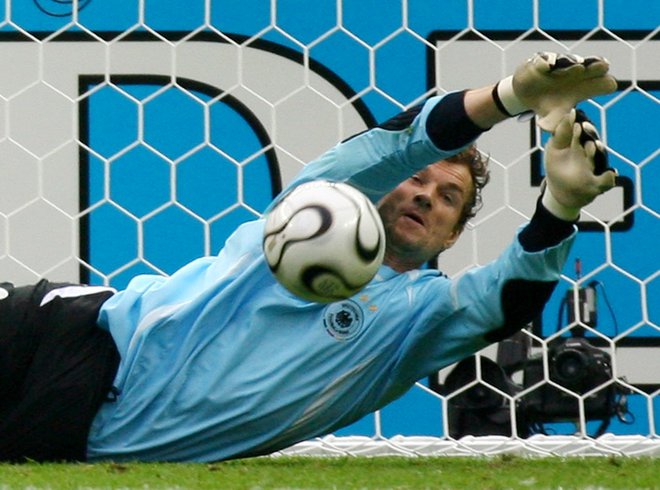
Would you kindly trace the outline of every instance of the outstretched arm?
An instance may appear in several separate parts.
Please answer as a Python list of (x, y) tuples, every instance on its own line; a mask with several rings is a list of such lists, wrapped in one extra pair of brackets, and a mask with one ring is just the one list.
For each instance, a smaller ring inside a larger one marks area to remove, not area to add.
[[(530, 222), (519, 234), (518, 241), (526, 253), (541, 252), (558, 245), (575, 233), (574, 221), (578, 218), (581, 208), (614, 186), (616, 171), (607, 165), (607, 154), (595, 128), (583, 112), (574, 109), (561, 118), (553, 135), (547, 143), (545, 156), (546, 182), (535, 213)], [(498, 340), (506, 337), (530, 321), (542, 310), (554, 287), (547, 283), (516, 284), (514, 280), (502, 293), (502, 306), (507, 320), (502, 328), (489, 333), (489, 339)]]
[(544, 120), (551, 115), (567, 113), (575, 103), (585, 98), (614, 90), (617, 82), (607, 73), (609, 66), (602, 58), (591, 57), (586, 59), (543, 53), (534, 56), (520, 65), (513, 75), (496, 84), (435, 97), (396, 116), (382, 124), (346, 140), (306, 166), (289, 187), (314, 179), (326, 179), (350, 183), (366, 194), (375, 202), (401, 182), (417, 171), (434, 162), (449, 158), (465, 148), (492, 126), (519, 111), (533, 110)]
[[(418, 379), (451, 363), (472, 354), (488, 344), (503, 340), (528, 324), (542, 311), (557, 284), (576, 234), (575, 220), (581, 207), (594, 199), (612, 186), (615, 172), (607, 166), (607, 155), (594, 127), (582, 113), (572, 110), (562, 118), (546, 147), (545, 160), (547, 185), (531, 220), (519, 233), (515, 241), (494, 261), (482, 267), (474, 268), (452, 282), (442, 278), (430, 279), (415, 291), (415, 302), (424, 305), (415, 315), (420, 325), (401, 348), (411, 355), (400, 355), (401, 362), (397, 367), (397, 375), (405, 379)], [(542, 204), (549, 197), (557, 202), (554, 206)], [(451, 288), (450, 294), (439, 294), (441, 288)]]
[(566, 114), (580, 101), (616, 90), (616, 81), (609, 73), (609, 63), (602, 57), (592, 56), (584, 58), (574, 55), (565, 55), (545, 52), (536, 54), (519, 65), (514, 74), (495, 84), (446, 95), (433, 109), (427, 120), (427, 132), (437, 147), (446, 150), (461, 148), (475, 139), (482, 133), (503, 120), (525, 112), (533, 112), (538, 118), (538, 123), (545, 130), (553, 132), (562, 116)]
[(606, 59), (598, 56), (582, 56), (542, 52), (536, 54), (518, 66), (513, 74), (494, 85), (466, 93), (466, 111), (477, 125), (487, 128), (506, 118), (530, 111), (536, 114), (539, 126), (546, 131), (554, 131), (562, 117), (566, 114), (579, 102), (596, 96), (613, 92), (617, 88), (616, 80), (609, 73), (609, 64)]

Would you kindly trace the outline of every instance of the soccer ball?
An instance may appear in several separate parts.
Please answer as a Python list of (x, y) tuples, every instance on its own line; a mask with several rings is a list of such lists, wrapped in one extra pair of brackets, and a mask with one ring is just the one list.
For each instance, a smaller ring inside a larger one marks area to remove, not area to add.
[(281, 285), (299, 297), (314, 302), (327, 303), (347, 298), (359, 292), (374, 276), (382, 263), (385, 249), (385, 236), (382, 223), (375, 207), (364, 194), (347, 184), (327, 181), (313, 181), (299, 185), (283, 198), (268, 214), (265, 226), (263, 248), (268, 265)]

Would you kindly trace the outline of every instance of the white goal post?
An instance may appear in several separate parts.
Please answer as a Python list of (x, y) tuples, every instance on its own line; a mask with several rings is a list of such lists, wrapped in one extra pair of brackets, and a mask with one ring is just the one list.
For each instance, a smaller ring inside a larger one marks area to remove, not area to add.
[[(660, 238), (660, 28), (616, 29), (607, 23), (617, 16), (599, 2), (580, 25), (560, 30), (544, 26), (538, 0), (531, 0), (528, 26), (484, 22), (469, 0), (463, 22), (454, 10), (440, 16), (436, 8), (402, 0), (364, 17), (357, 1), (320, 2), (305, 16), (286, 2), (255, 2), (237, 9), (225, 2), (191, 1), (185, 16), (136, 0), (130, 12), (119, 7), (114, 18), (95, 0), (33, 0), (12, 8), (7, 1), (0, 43), (0, 201), (0, 278), (20, 285), (42, 279), (122, 286), (138, 272), (169, 274), (196, 256), (215, 254), (235, 225), (261, 214), (270, 199), (309, 161), (339, 141), (436, 94), (491, 83), (512, 72), (518, 62), (540, 50), (606, 55), (620, 84), (617, 93), (582, 104), (599, 128), (619, 175), (616, 188), (583, 212), (582, 231), (564, 276), (545, 313), (512, 342), (481, 351), (458, 385), (454, 366), (423, 380), (399, 401), (341, 432), (297, 445), (280, 454), (331, 455), (488, 455), (504, 453), (540, 455), (660, 455), (660, 277), (657, 248)], [(452, 277), (494, 259), (533, 212), (542, 172), (543, 137), (530, 121), (510, 120), (482, 137), (478, 146), (490, 156), (492, 179), (484, 194), (485, 205), (454, 248), (439, 257), (438, 266)], [(585, 369), (587, 379), (573, 386), (560, 380), (559, 357), (565, 353), (566, 369)], [(492, 378), (492, 369), (505, 367), (502, 378)], [(437, 28), (422, 20), (437, 19)]]

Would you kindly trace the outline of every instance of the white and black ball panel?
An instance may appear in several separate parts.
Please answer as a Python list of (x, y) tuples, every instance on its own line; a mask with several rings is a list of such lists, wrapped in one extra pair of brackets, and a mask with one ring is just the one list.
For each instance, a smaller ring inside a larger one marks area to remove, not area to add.
[(322, 266), (311, 266), (302, 271), (301, 282), (304, 287), (298, 294), (308, 296), (310, 292), (315, 296), (317, 302), (330, 302), (347, 298), (357, 293), (366, 284), (356, 285), (347, 283), (339, 272)]
[(266, 257), (270, 267), (274, 272), (279, 268), (284, 254), (291, 245), (301, 241), (312, 240), (326, 232), (332, 224), (332, 217), (328, 209), (324, 206), (311, 205), (295, 210), (285, 210), (276, 208), (273, 212), (281, 214), (269, 222), (277, 227), (269, 227), (267, 222), (264, 240), (264, 247), (267, 252)]
[(264, 251), (269, 266), (280, 283), (293, 293), (305, 299), (318, 302), (331, 302), (354, 295), (371, 280), (382, 263), (384, 252), (384, 231), (377, 211), (371, 202), (360, 192), (346, 184), (314, 181), (299, 186), (282, 199), (267, 218), (264, 236)]
[(347, 197), (355, 207), (357, 212), (357, 221), (354, 228), (355, 248), (355, 254), (366, 263), (372, 262), (377, 259), (381, 248), (382, 237), (384, 237), (384, 232), (380, 218), (376, 209), (365, 197), (365, 196), (355, 188), (345, 185), (335, 188)]

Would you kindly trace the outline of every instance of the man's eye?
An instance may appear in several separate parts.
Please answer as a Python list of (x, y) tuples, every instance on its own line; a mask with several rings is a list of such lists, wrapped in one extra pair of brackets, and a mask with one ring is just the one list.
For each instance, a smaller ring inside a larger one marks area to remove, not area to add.
[(413, 175), (412, 177), (411, 175), (411, 180), (416, 183), (421, 183), (422, 181), (422, 179), (417, 175)]

